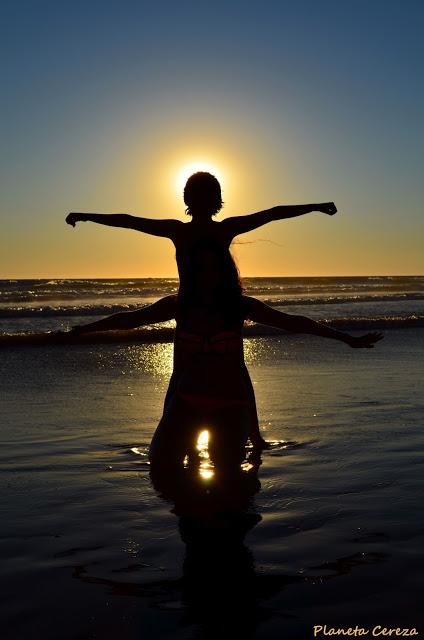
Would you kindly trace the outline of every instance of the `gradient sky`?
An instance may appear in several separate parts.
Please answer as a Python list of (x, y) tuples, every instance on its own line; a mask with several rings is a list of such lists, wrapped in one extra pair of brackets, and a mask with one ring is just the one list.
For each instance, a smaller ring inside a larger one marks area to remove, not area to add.
[(86, 222), (71, 227), (64, 222), (69, 211), (119, 213), (186, 220), (183, 199), (176, 186), (178, 172), (199, 160), (213, 165), (222, 181), (224, 207), (217, 219), (258, 211), (277, 205), (334, 201), (339, 211), (333, 218), (317, 212), (294, 220), (276, 222), (239, 238), (234, 250), (242, 275), (343, 275), (424, 274), (422, 205), (424, 84), (423, 63), (424, 2), (420, 0), (355, 0), (176, 2), (2, 0), (0, 14), (2, 85), (1, 115), (0, 278), (53, 278), (177, 276), (171, 241)]

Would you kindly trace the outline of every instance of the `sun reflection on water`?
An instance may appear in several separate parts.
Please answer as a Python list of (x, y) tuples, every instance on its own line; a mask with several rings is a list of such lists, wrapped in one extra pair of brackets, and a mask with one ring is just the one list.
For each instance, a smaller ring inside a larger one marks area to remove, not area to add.
[[(209, 429), (204, 429), (199, 432), (196, 443), (195, 448), (198, 453), (199, 474), (202, 479), (207, 480), (211, 479), (214, 475), (213, 467), (214, 466), (210, 458), (208, 447), (210, 435)], [(184, 467), (189, 466), (189, 458), (187, 454), (184, 459)]]
[(199, 434), (196, 445), (196, 448), (199, 453), (200, 462), (199, 469), (199, 474), (203, 479), (207, 480), (213, 477), (214, 473), (213, 469), (213, 465), (210, 459), (208, 448), (209, 440), (210, 435), (208, 430), (204, 428)]

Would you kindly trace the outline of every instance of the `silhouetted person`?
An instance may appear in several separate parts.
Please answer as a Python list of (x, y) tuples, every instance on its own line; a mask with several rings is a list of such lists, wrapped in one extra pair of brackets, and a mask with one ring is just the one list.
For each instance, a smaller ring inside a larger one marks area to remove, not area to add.
[(187, 286), (176, 295), (167, 296), (155, 303), (136, 311), (118, 313), (101, 320), (75, 328), (79, 332), (134, 328), (143, 325), (176, 319), (174, 346), (174, 366), (172, 391), (152, 440), (149, 457), (152, 469), (156, 468), (168, 470), (170, 474), (181, 466), (186, 455), (191, 459), (195, 458), (197, 437), (200, 430), (207, 428), (211, 434), (210, 454), (217, 473), (227, 475), (239, 467), (245, 456), (245, 445), (249, 435), (252, 397), (250, 387), (246, 380), (247, 372), (244, 361), (242, 330), (245, 319), (297, 333), (308, 333), (342, 341), (351, 347), (370, 348), (384, 336), (374, 332), (357, 337), (331, 328), (304, 316), (287, 314), (276, 310), (253, 297), (244, 296), (237, 268), (229, 251), (218, 244), (210, 241), (197, 244), (187, 256)]
[[(74, 227), (77, 221), (90, 221), (110, 226), (133, 229), (152, 235), (169, 238), (174, 243), (180, 283), (180, 287), (184, 290), (188, 284), (186, 261), (189, 251), (198, 243), (206, 239), (215, 241), (224, 249), (228, 251), (231, 243), (236, 236), (250, 231), (270, 222), (299, 216), (316, 210), (332, 216), (337, 210), (333, 202), (299, 205), (282, 205), (248, 215), (229, 217), (218, 223), (212, 219), (221, 209), (223, 205), (219, 181), (209, 172), (197, 172), (188, 179), (184, 189), (184, 201), (187, 206), (186, 213), (192, 218), (188, 224), (175, 219), (153, 219), (125, 214), (108, 214), (72, 212), (66, 217), (66, 222)], [(251, 394), (251, 424), (248, 435), (254, 446), (263, 447), (267, 445), (260, 433), (253, 387), (249, 375), (245, 369), (245, 379)], [(171, 384), (164, 404), (168, 402), (175, 379), (171, 379)]]

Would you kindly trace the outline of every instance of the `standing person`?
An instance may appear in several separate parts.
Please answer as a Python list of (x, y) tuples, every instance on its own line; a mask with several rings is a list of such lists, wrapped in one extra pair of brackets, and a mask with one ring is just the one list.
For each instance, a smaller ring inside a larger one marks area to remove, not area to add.
[[(147, 234), (169, 238), (175, 246), (180, 285), (182, 292), (188, 285), (186, 259), (191, 249), (204, 240), (213, 240), (229, 253), (229, 247), (236, 236), (248, 232), (273, 221), (291, 218), (317, 211), (333, 216), (337, 210), (333, 202), (299, 205), (282, 205), (247, 215), (229, 217), (218, 223), (212, 219), (221, 209), (223, 204), (220, 184), (216, 177), (207, 172), (197, 172), (187, 180), (184, 190), (184, 201), (186, 205), (186, 214), (192, 218), (188, 224), (175, 219), (154, 219), (124, 214), (106, 214), (70, 212), (65, 221), (73, 226), (80, 221), (90, 221), (105, 225), (136, 230)], [(246, 369), (245, 375), (252, 399), (251, 405), (252, 411), (251, 418), (250, 439), (254, 447), (262, 448), (267, 445), (260, 433), (253, 387)], [(166, 404), (172, 391), (172, 380), (165, 400)]]
[(181, 467), (186, 454), (191, 460), (196, 454), (196, 444), (199, 431), (207, 427), (211, 434), (209, 452), (218, 476), (239, 467), (245, 456), (245, 446), (250, 430), (252, 394), (246, 378), (248, 374), (244, 361), (242, 329), (245, 319), (297, 333), (306, 333), (339, 340), (352, 347), (371, 348), (384, 336), (374, 332), (357, 337), (331, 328), (304, 316), (291, 315), (278, 311), (254, 298), (244, 295), (236, 266), (229, 251), (215, 243), (205, 242), (197, 245), (187, 256), (186, 264), (189, 286), (176, 296), (167, 296), (154, 304), (132, 312), (122, 312), (89, 324), (75, 327), (78, 332), (126, 329), (176, 318), (177, 322), (174, 343), (174, 367), (172, 388), (161, 419), (151, 442), (149, 457), (152, 471), (171, 473)]

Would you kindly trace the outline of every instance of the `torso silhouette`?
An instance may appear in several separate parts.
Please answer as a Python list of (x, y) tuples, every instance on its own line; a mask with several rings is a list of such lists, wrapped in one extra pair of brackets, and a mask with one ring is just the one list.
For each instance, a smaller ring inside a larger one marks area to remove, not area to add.
[[(233, 230), (224, 222), (216, 222), (207, 218), (201, 221), (193, 219), (187, 223), (182, 222), (178, 225), (172, 238), (175, 248), (175, 253), (180, 283), (180, 292), (189, 285), (186, 265), (187, 257), (193, 248), (205, 241), (212, 242), (229, 251), (234, 235)], [(242, 328), (240, 328), (239, 339), (239, 346), (241, 342), (241, 355), (238, 366), (242, 370), (243, 381), (243, 402), (245, 402), (244, 389), (246, 389), (250, 405), (250, 416), (252, 433), (259, 429), (255, 397), (251, 380), (244, 360), (242, 346)], [(175, 385), (178, 377), (176, 367), (174, 367), (164, 404), (165, 410), (175, 391)], [(178, 363), (178, 355), (176, 351), (174, 341), (174, 357)], [(209, 370), (209, 379), (212, 379), (212, 371)], [(222, 369), (222, 360), (218, 366)]]
[(212, 241), (224, 248), (229, 250), (233, 238), (230, 234), (225, 224), (209, 220), (205, 222), (198, 222), (192, 221), (188, 223), (182, 223), (172, 239), (176, 250), (175, 254), (180, 282), (180, 286), (186, 286), (186, 281), (185, 275), (186, 271), (185, 264), (188, 253), (198, 244), (204, 241)]
[(174, 388), (176, 397), (192, 407), (206, 412), (230, 406), (251, 406), (251, 391), (246, 379), (246, 372), (244, 359), (242, 329), (243, 320), (231, 321), (216, 309), (206, 309), (191, 307), (187, 310), (183, 310), (183, 317), (178, 318), (174, 343)]

